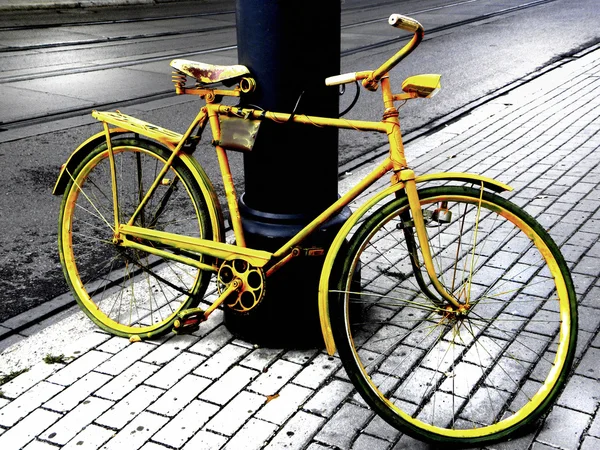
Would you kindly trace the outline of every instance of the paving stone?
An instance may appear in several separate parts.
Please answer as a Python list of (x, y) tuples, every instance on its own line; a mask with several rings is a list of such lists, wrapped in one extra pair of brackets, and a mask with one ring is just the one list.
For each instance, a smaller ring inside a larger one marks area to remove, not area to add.
[(4, 397), (14, 399), (29, 389), (55, 372), (64, 366), (58, 364), (37, 364), (31, 368), (27, 372), (23, 373), (1, 387), (2, 392)]
[(64, 390), (54, 398), (44, 404), (44, 407), (59, 412), (65, 412), (74, 409), (77, 405), (102, 386), (112, 379), (111, 376), (94, 372), (90, 372), (82, 378)]
[(600, 310), (580, 305), (578, 307), (578, 329), (593, 332), (597, 330), (600, 325)]
[(298, 449), (302, 449), (307, 445), (322, 426), (326, 419), (301, 411), (299, 411), (277, 433), (265, 448), (265, 450)]
[(37, 409), (16, 425), (11, 428), (0, 436), (0, 448), (3, 450), (20, 450), (37, 436), (43, 432), (54, 423), (61, 418), (61, 414), (41, 409)]
[(579, 299), (587, 292), (588, 288), (594, 284), (598, 279), (588, 275), (575, 273), (571, 273), (577, 297)]
[(284, 350), (280, 349), (258, 348), (253, 351), (240, 362), (240, 365), (246, 367), (260, 371), (266, 370), (278, 356), (282, 354)]
[(303, 386), (314, 389), (317, 388), (341, 366), (341, 361), (337, 358), (323, 354), (319, 354), (314, 360), (310, 362), (308, 366), (303, 369), (294, 379), (294, 383)]
[(600, 438), (600, 413), (599, 415), (597, 411), (594, 418), (594, 419), (590, 427), (587, 432), (589, 434), (595, 437), (596, 437)]
[(355, 438), (359, 430), (363, 428), (373, 414), (370, 410), (346, 402), (342, 407), (325, 425), (316, 436), (315, 440), (331, 445), (335, 445), (344, 448), (350, 448), (351, 443)]
[(121, 450), (125, 449), (132, 450), (138, 449), (168, 421), (168, 418), (146, 412), (143, 412), (138, 416), (128, 425), (100, 448), (103, 450)]
[(305, 404), (304, 409), (312, 413), (325, 417), (330, 417), (337, 408), (350, 393), (354, 388), (352, 384), (348, 382), (336, 379), (323, 387)]
[(109, 340), (112, 336), (102, 331), (96, 330), (81, 336), (63, 349), (65, 357), (80, 357), (80, 355), (84, 355), (90, 350)]
[(70, 441), (66, 446), (62, 447), (65, 450), (96, 450), (110, 439), (115, 433), (114, 431), (93, 424), (87, 426)]
[(594, 285), (583, 298), (580, 298), (580, 304), (586, 306), (590, 307), (597, 311), (600, 307), (600, 287)]
[(557, 404), (566, 407), (590, 414), (594, 413), (600, 401), (600, 393), (599, 384), (597, 380), (592, 379), (577, 375), (573, 375), (569, 380), (563, 392), (557, 401)]
[(248, 421), (249, 418), (268, 400), (263, 396), (245, 391), (242, 391), (235, 397), (222, 409), (211, 420), (205, 427), (206, 430), (229, 436), (231, 436)]
[(581, 361), (574, 372), (587, 377), (591, 377), (597, 380), (600, 378), (600, 349), (590, 347), (585, 353)]
[(600, 447), (600, 439), (592, 436), (586, 436), (580, 448), (580, 450), (598, 450)]
[(74, 437), (86, 426), (112, 406), (114, 402), (98, 398), (90, 397), (67, 414), (45, 432), (41, 434), (41, 439), (61, 445), (65, 445)]
[(209, 385), (210, 380), (189, 374), (161, 396), (157, 401), (148, 407), (149, 410), (165, 416), (173, 417), (195, 398), (201, 392)]
[(575, 266), (572, 271), (578, 273), (589, 275), (597, 278), (600, 274), (600, 259), (596, 257), (584, 256)]
[(534, 442), (532, 445), (531, 450), (556, 450), (556, 447), (547, 445), (539, 442)]
[(200, 398), (223, 406), (249, 384), (252, 380), (258, 376), (258, 372), (253, 370), (237, 366), (235, 366), (226, 373), (201, 394)]
[(233, 339), (232, 335), (223, 324), (209, 334), (197, 342), (196, 344), (189, 348), (189, 351), (201, 354), (205, 356), (210, 356), (222, 348), (222, 347)]
[(270, 423), (255, 419), (250, 419), (246, 425), (227, 443), (223, 450), (257, 450), (261, 449), (267, 440), (274, 434), (277, 429), (277, 426)]
[(165, 392), (164, 390), (144, 385), (141, 385), (136, 388), (124, 398), (119, 401), (95, 421), (97, 424), (116, 429), (121, 429), (129, 422), (145, 409)]
[(386, 422), (379, 416), (376, 415), (368, 424), (363, 431), (364, 433), (392, 442), (396, 440), (399, 437), (400, 433), (397, 429), (393, 427)]
[(492, 450), (518, 450), (529, 449), (532, 445), (535, 437), (537, 433), (537, 430), (533, 430), (523, 436), (511, 438), (508, 440), (486, 446), (487, 449)]
[(179, 448), (192, 437), (194, 436), (199, 429), (203, 427), (206, 422), (219, 411), (219, 407), (209, 403), (198, 400), (194, 400), (179, 413), (164, 427), (159, 432), (153, 436), (153, 440), (169, 446)]
[(246, 348), (231, 344), (227, 344), (198, 367), (194, 372), (197, 375), (212, 379), (215, 379), (221, 376), (248, 353), (248, 349)]
[(96, 371), (116, 376), (128, 368), (135, 362), (139, 360), (148, 353), (157, 347), (154, 345), (142, 342), (137, 342), (131, 344), (113, 356), (95, 369)]
[(209, 432), (204, 431), (200, 431), (194, 435), (194, 436), (183, 448), (183, 450), (197, 450), (201, 449), (212, 450), (221, 449), (222, 447), (228, 439), (228, 438)]
[(205, 360), (204, 356), (188, 352), (184, 352), (179, 355), (162, 368), (145, 382), (146, 384), (166, 389), (170, 388), (186, 375), (191, 372)]
[(136, 363), (115, 378), (96, 392), (97, 396), (111, 400), (118, 401), (141, 384), (155, 372), (159, 369), (159, 367), (138, 361)]
[(311, 389), (306, 388), (292, 384), (288, 384), (282, 388), (277, 397), (269, 401), (259, 412), (255, 417), (281, 426), (290, 417), (300, 409), (300, 407), (313, 392)]
[(561, 407), (562, 406), (555, 406), (550, 413), (542, 425), (540, 433), (535, 441), (557, 447), (569, 449), (573, 448), (577, 448), (578, 444), (585, 429), (591, 421), (591, 417), (586, 414)]
[(40, 406), (42, 404), (64, 389), (62, 386), (42, 381), (27, 392), (0, 409), (0, 425), (8, 427), (14, 426), (17, 422)]
[(269, 367), (266, 373), (262, 373), (249, 387), (250, 390), (265, 395), (273, 395), (279, 391), (283, 385), (287, 383), (294, 375), (300, 371), (302, 367), (300, 365), (283, 360), (279, 360)]
[(130, 345), (130, 341), (126, 338), (117, 336), (114, 336), (97, 348), (100, 351), (109, 353), (114, 354), (119, 352)]
[(384, 440), (368, 435), (363, 434), (358, 436), (358, 437), (351, 447), (352, 450), (388, 450), (390, 443)]
[(79, 357), (60, 370), (47, 380), (47, 381), (65, 386), (72, 385), (77, 379), (81, 378), (97, 367), (113, 355), (98, 351), (92, 350), (87, 353)]
[(198, 342), (199, 338), (193, 335), (175, 335), (159, 346), (157, 346), (155, 350), (144, 357), (142, 361), (158, 365), (166, 364), (192, 345)]
[(431, 446), (430, 445), (406, 435), (402, 435), (399, 441), (391, 448), (394, 450), (430, 450)]
[(282, 358), (287, 361), (292, 362), (298, 364), (305, 365), (309, 363), (311, 359), (313, 359), (319, 351), (315, 349), (307, 349), (305, 350), (290, 350), (285, 353)]

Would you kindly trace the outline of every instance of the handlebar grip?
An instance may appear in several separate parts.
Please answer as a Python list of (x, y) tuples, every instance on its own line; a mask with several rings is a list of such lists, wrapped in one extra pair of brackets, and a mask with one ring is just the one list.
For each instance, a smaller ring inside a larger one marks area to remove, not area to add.
[(388, 18), (388, 23), (392, 26), (406, 30), (415, 33), (417, 30), (422, 29), (422, 25), (417, 21), (409, 17), (398, 14), (393, 14)]
[(357, 80), (357, 76), (356, 72), (352, 72), (354, 73), (349, 73), (333, 76), (326, 78), (325, 83), (328, 86), (332, 86), (350, 83)]

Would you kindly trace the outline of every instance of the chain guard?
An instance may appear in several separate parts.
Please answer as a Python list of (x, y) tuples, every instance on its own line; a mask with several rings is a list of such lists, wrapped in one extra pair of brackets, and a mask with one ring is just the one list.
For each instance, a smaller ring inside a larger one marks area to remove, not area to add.
[(222, 294), (233, 280), (238, 279), (242, 281), (242, 287), (235, 291), (225, 300), (225, 304), (232, 310), (238, 313), (247, 313), (258, 305), (264, 296), (265, 288), (265, 278), (262, 269), (253, 266), (243, 259), (236, 259), (229, 261), (225, 261), (219, 269), (217, 287), (220, 295)]

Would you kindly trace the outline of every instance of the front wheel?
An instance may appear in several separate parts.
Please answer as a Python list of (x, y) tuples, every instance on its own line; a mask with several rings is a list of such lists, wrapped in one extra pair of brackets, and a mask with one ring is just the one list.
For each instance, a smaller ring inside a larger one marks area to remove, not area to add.
[(347, 372), (361, 396), (387, 422), (409, 435), (425, 441), (472, 445), (499, 440), (534, 422), (548, 410), (564, 383), (574, 357), (577, 328), (576, 300), (569, 271), (556, 245), (542, 227), (522, 209), (495, 194), (467, 187), (446, 186), (420, 190), (419, 196), (427, 227), (428, 239), (438, 279), (461, 307), (450, 306), (437, 293), (426, 274), (405, 196), (391, 201), (365, 220), (351, 238), (345, 261), (338, 266), (342, 275), (337, 285), (331, 281), (329, 298), (331, 323), (336, 345)]
[[(119, 223), (128, 223), (133, 214), (164, 166), (171, 153), (164, 147), (143, 139), (119, 138), (112, 141), (117, 189), (114, 194), (109, 151), (105, 142), (93, 150), (70, 175), (61, 206), (59, 220), (59, 251), (65, 277), (80, 307), (99, 326), (110, 333), (127, 337), (134, 335), (146, 338), (157, 336), (169, 331), (178, 312), (197, 305), (208, 285), (211, 273), (155, 256), (140, 250), (121, 246), (115, 236), (115, 194), (118, 202), (117, 212)], [(194, 176), (181, 160), (175, 159), (173, 165), (159, 181), (158, 186), (144, 208), (138, 214), (134, 224), (141, 227), (211, 240), (213, 233), (207, 207), (207, 199)], [(199, 255), (186, 255), (199, 261), (209, 263)], [(158, 248), (158, 243), (144, 243)]]

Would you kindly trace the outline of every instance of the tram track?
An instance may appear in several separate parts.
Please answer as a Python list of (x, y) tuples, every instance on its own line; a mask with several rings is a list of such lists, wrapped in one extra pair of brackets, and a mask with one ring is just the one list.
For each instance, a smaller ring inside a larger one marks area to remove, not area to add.
[[(36, 50), (46, 50), (54, 48), (70, 47), (146, 39), (152, 39), (171, 36), (183, 36), (191, 34), (199, 34), (219, 30), (235, 29), (235, 25), (221, 25), (219, 26), (173, 31), (130, 35), (116, 36), (108, 36), (96, 39), (86, 39), (75, 42), (72, 41), (19, 46), (8, 46), (0, 48), (0, 53), (21, 52)], [(84, 27), (138, 23), (147, 22), (218, 16), (235, 14), (234, 10), (214, 13), (206, 13), (130, 19), (122, 19), (82, 22), (73, 22), (56, 25), (41, 25), (6, 27), (0, 27), (0, 32), (34, 29)], [(453, 3), (412, 11), (402, 12), (410, 16), (446, 9), (486, 0), (462, 0)], [(490, 17), (507, 12), (514, 11), (551, 2), (557, 0), (537, 0), (511, 7), (490, 14)], [(342, 30), (354, 28), (379, 22), (386, 21), (388, 17), (377, 17), (379, 18), (356, 21), (341, 26)], [(397, 2), (382, 2), (384, 3), (371, 4), (368, 9), (373, 9)], [(360, 10), (361, 8), (347, 8), (344, 12), (348, 13), (354, 10)], [(481, 20), (479, 16), (462, 22)]]
[[(85, 64), (78, 67), (72, 67), (65, 69), (38, 70), (34, 73), (19, 75), (12, 75), (0, 76), (0, 84), (33, 80), (50, 77), (83, 73), (125, 67), (177, 58), (183, 58), (205, 54), (222, 52), (236, 49), (238, 45), (226, 45), (207, 49), (195, 49), (182, 52), (164, 52), (158, 55), (151, 55), (128, 59), (124, 61), (117, 61)], [(516, 12), (550, 3), (557, 0), (535, 0), (494, 11), (463, 20), (428, 29), (426, 39), (433, 39), (439, 33)], [(80, 107), (8, 122), (0, 123), (0, 131), (28, 126), (49, 121), (72, 117), (88, 111), (91, 107)], [(94, 108), (109, 108), (158, 100), (173, 94), (171, 89), (132, 98), (123, 101), (98, 104), (93, 104)], [(406, 35), (389, 39), (383, 39), (373, 43), (346, 49), (341, 52), (341, 58), (370, 51), (407, 40)], [(438, 6), (407, 13), (414, 14), (427, 12), (475, 2), (481, 0), (463, 0), (451, 4)], [(363, 25), (385, 20), (385, 18), (355, 22), (343, 25), (341, 31)], [(220, 31), (224, 27), (219, 27)]]

